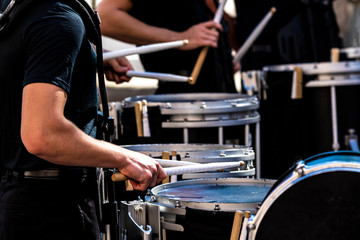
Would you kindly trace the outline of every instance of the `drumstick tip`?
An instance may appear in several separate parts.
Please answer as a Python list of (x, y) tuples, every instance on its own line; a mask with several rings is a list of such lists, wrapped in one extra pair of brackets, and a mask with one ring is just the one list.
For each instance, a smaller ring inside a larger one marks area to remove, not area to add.
[(184, 39), (186, 40), (183, 40), (183, 45), (185, 45), (189, 44), (189, 40), (188, 39)]
[(274, 7), (271, 8), (271, 13), (275, 13), (276, 12), (276, 8)]
[(196, 84), (195, 83), (194, 79), (191, 75), (189, 78), (188, 76), (188, 83), (192, 85)]
[(239, 165), (242, 166), (246, 165), (245, 164), (245, 162), (243, 161), (239, 161)]

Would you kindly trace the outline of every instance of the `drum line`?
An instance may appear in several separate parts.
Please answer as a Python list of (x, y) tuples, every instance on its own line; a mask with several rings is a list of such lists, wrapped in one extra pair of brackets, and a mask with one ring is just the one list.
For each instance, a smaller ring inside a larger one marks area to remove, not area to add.
[[(208, 94), (188, 94), (157, 95), (143, 96), (138, 96), (130, 98), (126, 98), (122, 103), (122, 108), (137, 106), (135, 104), (147, 100), (147, 107), (156, 106), (160, 106), (161, 114), (170, 116), (171, 120), (162, 122), (162, 128), (183, 128), (183, 137), (185, 145), (189, 143), (189, 128), (201, 128), (214, 127), (218, 128), (218, 143), (223, 146), (224, 132), (223, 127), (232, 126), (244, 126), (244, 139), (247, 146), (250, 144), (250, 124), (255, 124), (256, 165), (256, 177), (260, 178), (261, 171), (260, 162), (260, 115), (256, 112), (249, 112), (257, 109), (259, 102), (255, 96), (247, 96), (245, 99), (240, 96), (245, 96), (240, 94)], [(246, 114), (242, 117), (235, 120), (221, 114)], [(142, 111), (135, 108), (135, 115), (140, 117)], [(141, 125), (143, 120), (137, 119), (136, 123)], [(143, 126), (136, 126), (140, 129), (143, 129)], [(142, 136), (138, 131), (138, 137)], [(191, 120), (192, 116), (196, 120)], [(197, 116), (201, 116), (198, 120)], [(189, 102), (190, 100), (195, 102)]]
[[(214, 170), (225, 168), (240, 167), (245, 162), (218, 163), (202, 164), (183, 161), (178, 161), (156, 160), (163, 166), (172, 166), (169, 168), (164, 168), (165, 172), (169, 175), (177, 175), (189, 172), (194, 172)], [(360, 80), (354, 79), (340, 79), (335, 80), (315, 80), (307, 83), (305, 87), (330, 87), (331, 97), (333, 132), (333, 150), (338, 152), (339, 146), (337, 132), (336, 86), (345, 86), (360, 85)], [(138, 73), (134, 71), (128, 71), (127, 76), (131, 77), (136, 76), (148, 78), (154, 78), (166, 81), (174, 81), (195, 83), (197, 76), (194, 78), (168, 74), (154, 73)], [(260, 215), (255, 215), (253, 219), (249, 220), (250, 211), (246, 211), (242, 226), (240, 223), (241, 231), (241, 236), (238, 230), (233, 230), (236, 237), (232, 237), (232, 239), (246, 240), (247, 228), (249, 228), (250, 237), (256, 227), (257, 221), (263, 217), (264, 212)], [(245, 53), (251, 44), (260, 33), (270, 19), (276, 9), (272, 8), (249, 37), (243, 46), (237, 54), (234, 60), (239, 60)], [(299, 162), (290, 179), (287, 179), (284, 184), (288, 183), (290, 188), (293, 180), (315, 171), (338, 167), (337, 163), (324, 166), (307, 169), (304, 162)], [(117, 53), (111, 56), (104, 54), (104, 60), (118, 57), (122, 54), (128, 55), (144, 53), (144, 48), (135, 51), (124, 53)], [(260, 150), (260, 127), (260, 123), (256, 121), (256, 149)], [(245, 136), (246, 145), (248, 144), (249, 124), (254, 122), (245, 123), (244, 121), (238, 125), (245, 125)], [(143, 231), (143, 239), (150, 239), (151, 225), (147, 225), (147, 229)], [(169, 44), (165, 46), (167, 47), (156, 51), (180, 46), (180, 41), (176, 41), (175, 45)], [(236, 210), (233, 228), (235, 225), (235, 217), (238, 221), (243, 212)], [(261, 208), (269, 207), (268, 202), (274, 198), (267, 198)], [(129, 218), (136, 224), (138, 229), (143, 229), (143, 226), (138, 225), (129, 212)], [(223, 126), (219, 126), (219, 138), (223, 139)], [(184, 139), (188, 139), (188, 127), (184, 127)], [(351, 138), (350, 143), (353, 147), (358, 149), (357, 143)], [(346, 167), (353, 168), (358, 168), (357, 164), (348, 163)], [(257, 161), (257, 176), (260, 176), (260, 162)], [(223, 9), (219, 8), (215, 17), (215, 19), (222, 13)], [(275, 189), (274, 193), (281, 194), (277, 191), (283, 192), (287, 189)], [(292, 96), (300, 96), (294, 87)], [(153, 52), (155, 48), (145, 51)], [(185, 39), (181, 45), (187, 44)], [(299, 84), (299, 80), (296, 80), (294, 84)], [(257, 152), (258, 160), (261, 152)], [(118, 173), (114, 173), (113, 176), (119, 176)], [(334, 64), (337, 58), (333, 57)], [(113, 182), (119, 179), (114, 177)], [(136, 210), (141, 212), (141, 207)], [(201, 58), (199, 54), (198, 62)], [(226, 0), (221, 2), (225, 4)], [(300, 67), (301, 71), (305, 70)], [(296, 70), (294, 67), (294, 75)], [(218, 18), (220, 22), (221, 17)], [(189, 143), (188, 140), (184, 142)], [(196, 65), (193, 70), (195, 71)]]

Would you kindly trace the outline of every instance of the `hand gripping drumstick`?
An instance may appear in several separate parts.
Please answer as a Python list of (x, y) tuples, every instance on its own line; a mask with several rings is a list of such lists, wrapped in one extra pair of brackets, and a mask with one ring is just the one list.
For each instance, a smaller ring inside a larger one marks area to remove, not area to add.
[(188, 40), (178, 40), (180, 41), (176, 41), (161, 43), (152, 44), (136, 47), (137, 48), (119, 50), (117, 51), (107, 52), (103, 53), (103, 60), (108, 60), (110, 59), (122, 57), (130, 55), (150, 53), (159, 51), (173, 48), (180, 47), (188, 44)]
[[(191, 74), (191, 80), (188, 82), (193, 85), (195, 84), (201, 69), (207, 54), (209, 47), (207, 46), (205, 46), (200, 53), (196, 62), (193, 70)], [(224, 8), (226, 1), (227, 0), (222, 0), (216, 11), (213, 21), (217, 23), (220, 23), (221, 20), (223, 15)]]
[(256, 27), (250, 35), (246, 40), (242, 46), (236, 54), (233, 60), (233, 63), (236, 63), (240, 61), (240, 60), (245, 54), (248, 50), (249, 48), (260, 34), (271, 18), (276, 11), (276, 8), (274, 7), (270, 9), (270, 10), (265, 16), (262, 20)]
[[(164, 170), (167, 175), (167, 176), (174, 175), (180, 175), (188, 173), (203, 172), (222, 169), (239, 167), (244, 165), (245, 163), (242, 161), (238, 162), (231, 162), (213, 163), (199, 164), (186, 166), (172, 167), (168, 168), (164, 168)], [(115, 181), (124, 181), (129, 179), (128, 177), (121, 173), (114, 173), (112, 176), (112, 180)]]

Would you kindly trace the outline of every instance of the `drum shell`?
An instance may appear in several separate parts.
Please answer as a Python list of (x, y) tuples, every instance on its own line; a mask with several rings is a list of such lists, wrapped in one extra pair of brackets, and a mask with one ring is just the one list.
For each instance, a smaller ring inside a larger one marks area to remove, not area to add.
[[(184, 232), (176, 232), (167, 230), (168, 239), (229, 239), (235, 210), (249, 210), (253, 214), (257, 213), (257, 208), (263, 197), (274, 183), (274, 180), (260, 179), (216, 178), (218, 179), (196, 179), (161, 185), (156, 187), (151, 190), (151, 196), (146, 197), (150, 204), (160, 207), (160, 218), (163, 217), (165, 222), (175, 222), (184, 227)], [(221, 190), (221, 185), (230, 186), (236, 186), (240, 188), (254, 186), (258, 188), (260, 194), (256, 198), (254, 195), (249, 197), (257, 200), (246, 200), (246, 196), (240, 195), (243, 199), (235, 199), (230, 196), (223, 196), (226, 200), (222, 202), (216, 200), (216, 196), (205, 196), (213, 199), (209, 201), (198, 199), (193, 196), (188, 199), (184, 196), (176, 195), (172, 197), (164, 196), (161, 192), (184, 187), (184, 189), (191, 187), (201, 190), (202, 183), (205, 187), (213, 188)], [(212, 232), (217, 228), (218, 233)], [(193, 229), (195, 225), (198, 229)], [(222, 236), (217, 235), (222, 233)]]
[(357, 189), (360, 183), (360, 153), (348, 151), (339, 151), (320, 154), (299, 162), (289, 169), (282, 177), (278, 179), (269, 192), (257, 213), (249, 222), (248, 226), (249, 230), (249, 240), (266, 238), (273, 239), (349, 239), (360, 234), (357, 224), (360, 218), (360, 195)]
[[(219, 143), (217, 126), (231, 126), (231, 128), (224, 127), (224, 139), (236, 139), (239, 143), (239, 136), (243, 135), (242, 121), (250, 121), (250, 123), (260, 122), (257, 110), (259, 106), (256, 97), (239, 94), (223, 93), (199, 93), (197, 94), (166, 94), (142, 96), (138, 96), (126, 99), (122, 102), (121, 117), (122, 132), (119, 138), (119, 144), (166, 143), (185, 143), (183, 129), (185, 128), (189, 129), (189, 142), (200, 143)], [(143, 100), (147, 101), (151, 137), (145, 138), (141, 138), (137, 137), (134, 105), (136, 101), (141, 101)]]

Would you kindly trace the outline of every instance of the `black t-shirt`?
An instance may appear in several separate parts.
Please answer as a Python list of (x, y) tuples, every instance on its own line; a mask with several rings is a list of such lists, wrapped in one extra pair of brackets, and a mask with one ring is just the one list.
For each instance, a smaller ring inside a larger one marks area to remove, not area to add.
[(10, 169), (33, 169), (53, 166), (52, 164), (28, 153), (21, 140), (20, 134), (22, 89), (28, 84), (39, 82), (53, 84), (65, 90), (68, 96), (64, 115), (86, 133), (92, 136), (96, 136), (96, 129), (95, 124), (97, 113), (96, 66), (95, 52), (87, 39), (84, 25), (79, 15), (68, 6), (55, 0), (48, 0), (36, 2), (30, 6), (14, 21), (9, 29), (0, 36), (0, 106), (1, 110), (0, 119), (0, 161), (3, 166)]
[[(151, 1), (145, 0), (133, 0), (133, 7), (129, 12), (129, 14), (142, 21), (150, 25), (165, 28), (179, 32), (184, 31), (196, 24), (211, 20), (214, 16), (210, 9), (206, 5), (205, 0), (155, 0)], [(220, 35), (217, 49), (210, 47), (205, 61), (195, 85), (191, 85), (187, 83), (160, 82), (157, 93), (205, 92), (236, 92), (234, 83), (231, 50), (226, 34), (229, 30), (223, 21), (224, 31)], [(142, 63), (146, 71), (169, 73), (190, 76), (200, 52), (201, 48), (190, 51), (183, 51), (175, 49), (167, 50), (149, 54), (140, 55)]]

